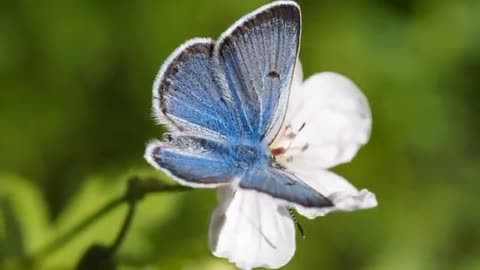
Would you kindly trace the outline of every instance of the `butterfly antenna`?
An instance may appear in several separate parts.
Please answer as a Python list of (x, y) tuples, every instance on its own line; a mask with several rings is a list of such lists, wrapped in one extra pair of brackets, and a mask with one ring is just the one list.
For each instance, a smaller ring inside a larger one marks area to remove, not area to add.
[(291, 217), (295, 224), (297, 228), (303, 239), (307, 238), (306, 237), (305, 233), (304, 232), (303, 228), (299, 222), (298, 221), (291, 208), (287, 208)]

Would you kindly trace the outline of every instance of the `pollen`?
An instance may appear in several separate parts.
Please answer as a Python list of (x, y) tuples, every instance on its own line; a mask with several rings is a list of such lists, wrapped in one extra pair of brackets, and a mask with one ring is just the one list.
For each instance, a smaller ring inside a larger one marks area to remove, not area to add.
[(284, 154), (286, 151), (287, 150), (283, 147), (276, 147), (278, 148), (274, 148), (270, 150), (272, 155), (274, 156), (278, 156)]

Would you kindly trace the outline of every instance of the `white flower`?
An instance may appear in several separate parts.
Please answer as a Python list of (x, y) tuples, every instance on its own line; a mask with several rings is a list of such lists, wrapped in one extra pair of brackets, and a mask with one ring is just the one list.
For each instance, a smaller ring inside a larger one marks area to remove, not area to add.
[(295, 251), (295, 226), (286, 206), (295, 208), (299, 213), (309, 218), (314, 218), (335, 210), (350, 211), (375, 207), (377, 202), (374, 194), (365, 189), (359, 191), (345, 179), (327, 170), (341, 163), (349, 162), (355, 155), (360, 147), (369, 141), (371, 126), (371, 112), (366, 98), (354, 83), (342, 75), (330, 72), (326, 72), (313, 75), (304, 82), (301, 64), (298, 61), (295, 71), (286, 116), (281, 130), (270, 147), (278, 162), (317, 191), (331, 200), (334, 206), (326, 208), (308, 208), (295, 205), (289, 205), (268, 195), (251, 190), (243, 190), (233, 186), (221, 187), (218, 192), (219, 204), (211, 215), (209, 234), (209, 244), (214, 255), (225, 258), (242, 269), (251, 269), (256, 267), (279, 268), (289, 262)]

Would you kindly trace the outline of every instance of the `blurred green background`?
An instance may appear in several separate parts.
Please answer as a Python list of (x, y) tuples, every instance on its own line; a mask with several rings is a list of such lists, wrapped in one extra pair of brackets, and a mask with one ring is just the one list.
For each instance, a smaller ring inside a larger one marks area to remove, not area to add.
[[(368, 97), (373, 111), (373, 130), (371, 140), (352, 162), (334, 169), (358, 187), (365, 187), (376, 193), (379, 203), (377, 209), (351, 213), (336, 213), (312, 221), (300, 218), (307, 235), (305, 241), (299, 238), (296, 255), (284, 269), (362, 269), (377, 270), (480, 269), (480, 104), (480, 1), (405, 0), (333, 1), (299, 1), (303, 14), (301, 56), (306, 77), (316, 72), (329, 70), (345, 74), (358, 84)], [(17, 269), (19, 260), (32, 255), (86, 216), (123, 192), (128, 177), (134, 175), (164, 177), (146, 164), (143, 158), (145, 143), (164, 131), (150, 119), (151, 85), (160, 65), (177, 46), (187, 39), (198, 36), (216, 37), (238, 18), (268, 1), (179, 0), (173, 1), (64, 1), (0, 0), (0, 269)], [(122, 269), (235, 269), (224, 260), (214, 258), (207, 249), (208, 216), (216, 203), (214, 190), (202, 190), (180, 194), (152, 195), (139, 204), (137, 216), (119, 253)], [(119, 208), (56, 253), (42, 259), (38, 269), (71, 269), (87, 247), (97, 242), (110, 244), (120, 226), (126, 208)]]

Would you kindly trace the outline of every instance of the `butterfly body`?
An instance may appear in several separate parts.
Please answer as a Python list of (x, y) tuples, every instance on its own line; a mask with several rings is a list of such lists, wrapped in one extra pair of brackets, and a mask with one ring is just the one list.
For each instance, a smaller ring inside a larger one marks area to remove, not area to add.
[(272, 163), (272, 159), (268, 152), (268, 145), (265, 143), (248, 141), (244, 141), (239, 144), (233, 146), (232, 153), (235, 158), (237, 162), (237, 166), (242, 169), (247, 170), (253, 167), (262, 166), (267, 166)]

